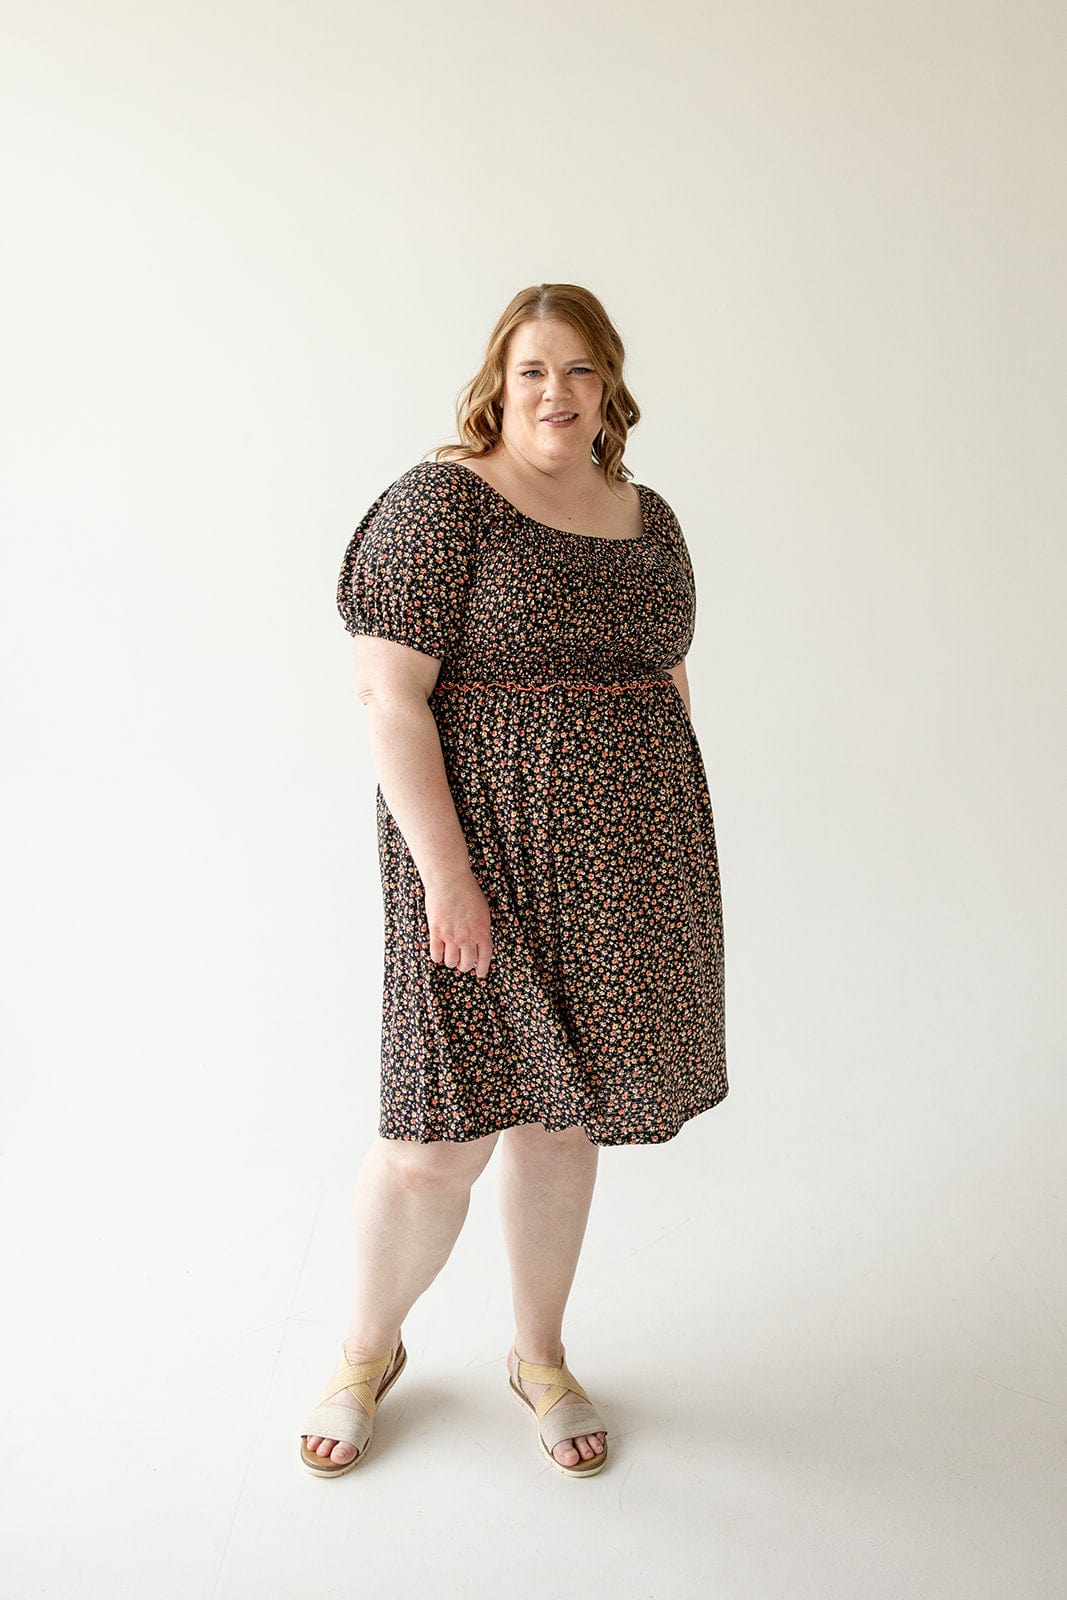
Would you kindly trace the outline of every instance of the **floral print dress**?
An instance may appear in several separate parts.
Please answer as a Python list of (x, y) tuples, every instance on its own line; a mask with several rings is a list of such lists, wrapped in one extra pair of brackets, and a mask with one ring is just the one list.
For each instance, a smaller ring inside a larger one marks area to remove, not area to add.
[(556, 530), (523, 514), (477, 473), (457, 462), (423, 460), (376, 498), (347, 544), (337, 588), (337, 605), (348, 631), (396, 641), (442, 660), (430, 703), (472, 870), (490, 906), (493, 953), (485, 981), (430, 960), (423, 885), (411, 854), (378, 786), (376, 802), (385, 938), (380, 1071), (380, 1136), (401, 1141), (467, 1141), (513, 1125), (539, 1122), (550, 1132), (578, 1125), (595, 1145), (659, 1144), (727, 1095), (723, 927), (714, 821), (702, 755), (681, 694), (666, 670), (684, 658), (694, 636), (696, 599), (692, 566), (678, 519), (658, 492), (638, 484), (644, 530), (637, 539), (615, 539)]

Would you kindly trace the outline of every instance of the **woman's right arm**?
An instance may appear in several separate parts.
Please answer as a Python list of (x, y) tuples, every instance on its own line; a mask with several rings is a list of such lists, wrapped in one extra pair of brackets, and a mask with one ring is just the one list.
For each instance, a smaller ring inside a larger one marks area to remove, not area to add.
[(430, 655), (388, 639), (353, 634), (358, 696), (367, 710), (372, 757), (384, 799), (415, 861), (425, 892), (430, 959), (465, 972), (474, 967), (479, 981), (486, 977), (492, 951), (489, 905), (469, 864), (468, 849), (449, 786), (437, 726), (428, 702), (442, 662)]

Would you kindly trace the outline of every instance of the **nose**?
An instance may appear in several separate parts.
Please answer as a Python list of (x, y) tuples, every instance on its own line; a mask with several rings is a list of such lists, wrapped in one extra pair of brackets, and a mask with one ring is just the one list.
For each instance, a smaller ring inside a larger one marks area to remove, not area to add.
[(546, 377), (543, 392), (546, 398), (553, 399), (560, 396), (569, 396), (571, 391), (570, 381), (565, 371), (559, 371), (555, 373), (550, 372)]

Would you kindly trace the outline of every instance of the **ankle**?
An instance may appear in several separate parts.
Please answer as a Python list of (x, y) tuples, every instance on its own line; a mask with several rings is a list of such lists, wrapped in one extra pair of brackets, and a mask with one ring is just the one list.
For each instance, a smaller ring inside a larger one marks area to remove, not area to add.
[(361, 1329), (349, 1332), (344, 1339), (344, 1349), (347, 1358), (353, 1365), (378, 1359), (398, 1346), (401, 1340), (401, 1331), (395, 1329), (390, 1333), (383, 1334), (379, 1331), (371, 1330), (369, 1338), (365, 1336), (366, 1330)]
[(562, 1366), (565, 1360), (565, 1351), (561, 1342), (550, 1340), (525, 1339), (520, 1336), (516, 1338), (513, 1346), (516, 1357), (522, 1361), (537, 1365)]

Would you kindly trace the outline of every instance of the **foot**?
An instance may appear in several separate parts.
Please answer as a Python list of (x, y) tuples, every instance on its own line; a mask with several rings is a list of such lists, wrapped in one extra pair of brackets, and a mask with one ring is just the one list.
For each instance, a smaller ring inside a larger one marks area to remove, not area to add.
[[(342, 1465), (350, 1463), (358, 1453), (356, 1446), (344, 1441), (338, 1441), (315, 1435), (307, 1435), (306, 1442), (308, 1451)], [(366, 1414), (366, 1409), (346, 1387), (331, 1397), (330, 1404), (347, 1405)], [(344, 1347), (346, 1357), (354, 1365), (374, 1358), (368, 1355), (354, 1353), (354, 1346), (346, 1339)], [(396, 1338), (397, 1346), (402, 1336), (399, 1329)]]
[[(604, 1452), (606, 1435), (603, 1431), (590, 1435), (582, 1435), (570, 1440), (562, 1440), (552, 1449), (552, 1455), (562, 1466), (576, 1466), (580, 1460), (590, 1460)], [(556, 1366), (562, 1365), (565, 1358), (563, 1350), (548, 1353), (528, 1352), (522, 1358), (523, 1362)], [(524, 1393), (535, 1403), (548, 1386), (521, 1378), (519, 1382)], [(581, 1400), (582, 1397), (569, 1390), (549, 1408), (549, 1412), (562, 1402)], [(507, 1360), (509, 1372), (514, 1379), (517, 1363), (514, 1346), (509, 1352)]]

